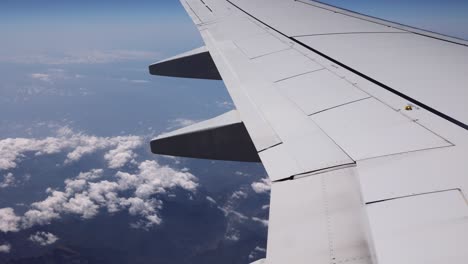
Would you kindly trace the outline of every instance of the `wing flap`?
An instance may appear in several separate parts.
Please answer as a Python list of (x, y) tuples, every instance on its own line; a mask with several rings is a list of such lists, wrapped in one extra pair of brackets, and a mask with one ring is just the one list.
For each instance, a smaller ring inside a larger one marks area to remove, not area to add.
[(298, 263), (371, 263), (370, 255), (365, 234), (365, 217), (360, 198), (359, 183), (353, 168), (348, 168), (292, 180), (272, 183), (271, 196), (267, 259), (269, 264)]
[(422, 151), (407, 153), (401, 155), (389, 156), (366, 160), (359, 162), (358, 170), (362, 187), (362, 194), (364, 202), (369, 203), (377, 201), (412, 195), (416, 193), (427, 193), (441, 190), (454, 189), (459, 189), (463, 192), (465, 196), (468, 196), (468, 182), (466, 178), (467, 164), (460, 160), (466, 156), (466, 150), (459, 147), (451, 147), (449, 148), (441, 148), (428, 151)]
[(468, 258), (466, 247), (468, 243), (468, 208), (467, 201), (460, 191), (456, 189), (438, 192), (416, 195), (369, 204), (367, 208), (371, 234), (373, 238), (377, 263), (382, 264), (398, 263), (402, 264), (425, 263), (465, 263)]

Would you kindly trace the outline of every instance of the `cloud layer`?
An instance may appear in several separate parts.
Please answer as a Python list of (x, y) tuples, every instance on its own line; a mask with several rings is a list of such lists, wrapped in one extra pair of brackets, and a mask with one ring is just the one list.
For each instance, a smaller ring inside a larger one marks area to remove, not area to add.
[(137, 155), (134, 150), (141, 146), (143, 142), (142, 138), (137, 136), (98, 137), (76, 132), (67, 127), (63, 127), (57, 130), (56, 137), (49, 137), (41, 139), (27, 138), (9, 138), (0, 140), (0, 170), (7, 170), (15, 168), (20, 161), (28, 153), (32, 153), (36, 156), (48, 154), (54, 154), (62, 152), (68, 152), (64, 161), (65, 164), (75, 162), (81, 159), (83, 156), (91, 154), (99, 150), (107, 150), (103, 158), (108, 162), (109, 167), (115, 169), (119, 168), (130, 162), (134, 163)]
[(81, 173), (77, 177), (65, 180), (65, 186), (63, 190), (47, 189), (48, 196), (44, 200), (32, 203), (29, 210), (25, 212), (23, 216), (17, 216), (12, 208), (6, 208), (0, 209), (0, 232), (14, 232), (37, 225), (46, 225), (59, 218), (64, 214), (72, 214), (77, 215), (84, 219), (90, 219), (96, 216), (100, 211), (105, 210), (110, 213), (127, 210), (129, 214), (140, 218), (137, 222), (132, 224), (132, 227), (141, 228), (148, 228), (152, 226), (161, 224), (162, 220), (159, 215), (159, 210), (162, 209), (163, 204), (158, 195), (166, 194), (178, 188), (191, 192), (195, 192), (198, 186), (196, 177), (187, 171), (180, 171), (166, 166), (162, 166), (155, 161), (147, 160), (140, 163), (137, 171), (133, 173), (118, 171), (111, 179), (96, 181), (103, 176), (103, 169), (96, 169)]
[(17, 56), (6, 56), (0, 57), (0, 61), (12, 63), (29, 64), (63, 65), (74, 64), (97, 64), (110, 63), (122, 61), (143, 60), (148, 60), (148, 58), (155, 59), (161, 56), (155, 52), (136, 50), (91, 50), (57, 55), (39, 55)]
[[(28, 210), (21, 216), (16, 215), (13, 209), (9, 207), (0, 209), (0, 232), (15, 232), (38, 225), (46, 225), (66, 214), (76, 215), (84, 219), (89, 219), (94, 217), (102, 211), (113, 213), (125, 210), (131, 215), (135, 216), (138, 220), (131, 226), (141, 228), (148, 228), (163, 222), (158, 213), (163, 206), (161, 195), (170, 194), (171, 190), (181, 189), (194, 193), (198, 186), (197, 178), (185, 169), (180, 170), (161, 165), (157, 162), (152, 160), (137, 161), (136, 150), (143, 146), (143, 138), (138, 136), (99, 137), (76, 132), (67, 127), (59, 127), (55, 136), (40, 139), (28, 138), (9, 138), (0, 140), (0, 171), (14, 169), (29, 155), (39, 156), (60, 153), (66, 155), (62, 163), (66, 165), (78, 161), (83, 157), (99, 151), (104, 151), (103, 157), (107, 164), (107, 169), (118, 169), (110, 175), (104, 175), (106, 170), (102, 169), (94, 169), (79, 173), (76, 177), (65, 179), (63, 189), (56, 189), (48, 188), (46, 192), (48, 196), (44, 199), (30, 204)], [(4, 188), (16, 183), (12, 173), (8, 172), (0, 180), (0, 188)], [(128, 163), (136, 166), (125, 167)]]

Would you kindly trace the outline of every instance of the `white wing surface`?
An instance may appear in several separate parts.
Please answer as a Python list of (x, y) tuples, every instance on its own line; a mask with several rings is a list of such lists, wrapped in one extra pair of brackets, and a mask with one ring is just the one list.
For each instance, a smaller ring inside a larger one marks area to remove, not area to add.
[[(193, 157), (206, 157), (202, 152), (208, 148), (217, 149), (208, 155), (212, 158), (233, 156), (233, 160), (262, 161), (272, 181), (270, 214), (266, 263), (360, 264), (365, 263), (396, 264), (468, 263), (468, 42), (367, 16), (312, 1), (276, 0), (180, 0), (199, 29), (207, 47), (150, 66), (155, 74), (177, 76), (177, 68), (183, 69), (179, 77), (215, 79), (222, 78), (237, 108), (234, 120), (217, 125), (212, 123), (221, 118), (154, 139), (153, 153), (188, 153)], [(190, 141), (191, 131), (197, 131), (193, 137), (197, 144), (172, 143), (183, 137), (184, 142)], [(222, 155), (222, 151), (230, 151), (236, 155)], [(223, 140), (210, 140), (213, 135)], [(189, 151), (178, 151), (186, 147)]]

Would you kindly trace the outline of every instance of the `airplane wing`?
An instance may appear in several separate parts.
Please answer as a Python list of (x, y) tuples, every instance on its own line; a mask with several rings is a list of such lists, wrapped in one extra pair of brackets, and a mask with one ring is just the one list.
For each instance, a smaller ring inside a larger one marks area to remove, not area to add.
[(206, 46), (150, 66), (151, 74), (181, 77), (223, 80), (236, 107), (234, 111), (196, 125), (158, 137), (152, 143), (153, 153), (203, 158), (262, 162), (272, 182), (270, 214), (266, 259), (257, 263), (389, 264), (468, 263), (468, 42), (341, 9), (318, 2), (302, 0), (180, 0), (200, 31)]

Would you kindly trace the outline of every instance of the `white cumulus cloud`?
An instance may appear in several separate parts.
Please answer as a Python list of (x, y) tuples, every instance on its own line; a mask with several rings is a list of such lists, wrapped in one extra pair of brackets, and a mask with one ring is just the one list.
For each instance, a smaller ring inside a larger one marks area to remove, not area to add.
[(19, 230), (19, 226), (21, 218), (16, 215), (13, 209), (14, 208), (6, 207), (8, 208), (4, 208), (0, 209), (0, 231), (3, 232), (15, 232)]
[(252, 189), (257, 193), (266, 193), (270, 191), (271, 187), (271, 183), (268, 177), (261, 179), (259, 182), (255, 182), (251, 184)]
[(0, 181), (0, 188), (6, 188), (14, 185), (15, 183), (15, 179), (12, 173), (11, 172), (6, 174), (5, 174), (2, 181)]
[(159, 215), (159, 211), (164, 203), (154, 195), (167, 194), (171, 189), (180, 188), (194, 193), (198, 185), (196, 177), (187, 171), (180, 171), (166, 166), (162, 166), (155, 161), (147, 161), (140, 162), (137, 173), (131, 173), (118, 171), (113, 179), (94, 182), (102, 176), (102, 170), (94, 170), (80, 173), (76, 178), (65, 180), (65, 186), (63, 191), (55, 190), (49, 190), (49, 196), (44, 200), (31, 204), (30, 208), (22, 218), (22, 227), (26, 228), (36, 225), (43, 225), (48, 224), (53, 220), (60, 218), (62, 214), (74, 214), (86, 219), (92, 218), (98, 214), (101, 208), (111, 213), (123, 210), (128, 210), (129, 214), (140, 217), (137, 223), (132, 224), (133, 227), (149, 228), (154, 225), (159, 225), (162, 221)]
[(11, 250), (11, 245), (7, 243), (5, 244), (1, 244), (0, 247), (0, 253), (9, 253)]
[(47, 232), (36, 232), (36, 233), (30, 236), (29, 239), (29, 240), (42, 246), (45, 246), (50, 245), (54, 243), (58, 240), (58, 237), (51, 233)]
[(64, 163), (66, 164), (78, 161), (84, 156), (94, 153), (100, 150), (107, 150), (103, 158), (108, 162), (110, 168), (119, 168), (130, 162), (135, 162), (136, 154), (134, 150), (141, 146), (143, 142), (142, 138), (137, 136), (98, 137), (76, 132), (67, 127), (62, 127), (57, 130), (57, 135), (54, 137), (47, 137), (42, 139), (26, 138), (8, 138), (0, 140), (0, 170), (6, 170), (15, 168), (20, 161), (28, 153), (32, 153), (37, 156), (67, 152), (67, 157)]
[(102, 177), (104, 172), (103, 169), (92, 169), (91, 171), (85, 172), (81, 172), (77, 177), (77, 179), (92, 180), (94, 180)]
[[(131, 226), (141, 228), (146, 228), (163, 223), (159, 211), (164, 207), (160, 195), (174, 195), (173, 190), (180, 189), (193, 193), (197, 190), (198, 185), (197, 178), (186, 169), (175, 169), (168, 166), (164, 166), (153, 160), (138, 161), (136, 151), (143, 145), (143, 138), (138, 136), (99, 137), (77, 132), (65, 126), (57, 129), (55, 136), (38, 139), (32, 138), (8, 138), (0, 140), (0, 171), (16, 168), (25, 159), (30, 157), (62, 153), (66, 156), (63, 161), (64, 165), (79, 161), (82, 157), (101, 151), (109, 169), (119, 169), (115, 174), (104, 176), (105, 169), (93, 169), (89, 171), (79, 173), (76, 177), (65, 179), (63, 188), (50, 188), (46, 190), (47, 197), (42, 200), (31, 203), (23, 215), (17, 216), (11, 207), (0, 209), (0, 232), (13, 232), (39, 225), (46, 225), (60, 218), (65, 214), (77, 215), (84, 219), (90, 219), (104, 211), (111, 213), (126, 210), (137, 219)], [(15, 183), (12, 173), (6, 173), (0, 180), (0, 188)], [(135, 164), (136, 170), (134, 166), (123, 168), (128, 164)]]

